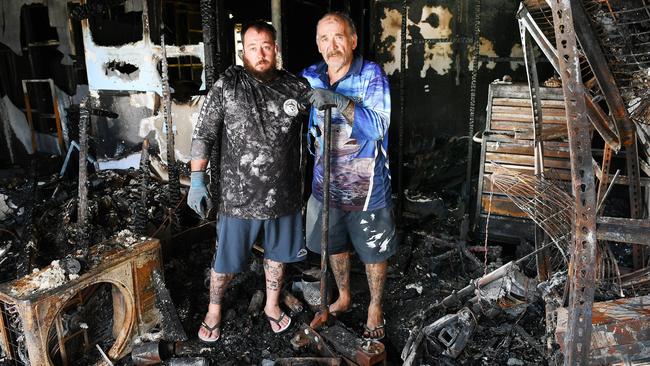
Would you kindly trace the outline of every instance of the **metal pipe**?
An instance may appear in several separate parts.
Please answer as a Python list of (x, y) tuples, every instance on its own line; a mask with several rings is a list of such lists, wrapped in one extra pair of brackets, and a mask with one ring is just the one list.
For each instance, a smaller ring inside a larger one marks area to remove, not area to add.
[[(543, 125), (543, 114), (541, 100), (539, 96), (540, 90), (535, 57), (532, 45), (532, 40), (526, 29), (523, 20), (519, 19), (520, 34), (524, 52), (524, 56), (527, 73), (532, 110), (534, 139), (534, 171), (537, 176), (542, 177), (544, 173), (544, 151), (542, 135)], [(538, 280), (545, 281), (548, 279), (550, 271), (550, 259), (548, 251), (542, 251), (536, 257), (536, 263)], [(536, 225), (535, 232), (535, 245), (538, 249), (546, 240), (546, 234), (541, 226)]]
[[(620, 173), (620, 169), (617, 169), (607, 189), (604, 193), (601, 199), (598, 203), (597, 210), (597, 212), (599, 215), (604, 202), (609, 194), (615, 183)], [(606, 173), (603, 174), (607, 175)]]

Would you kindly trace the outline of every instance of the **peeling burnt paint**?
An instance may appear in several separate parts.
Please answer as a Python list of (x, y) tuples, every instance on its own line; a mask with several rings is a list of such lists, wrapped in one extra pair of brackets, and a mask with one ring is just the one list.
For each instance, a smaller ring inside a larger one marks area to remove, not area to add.
[[(139, 91), (144, 92), (150, 91), (162, 94), (162, 83), (161, 76), (158, 70), (158, 65), (162, 56), (162, 51), (161, 47), (153, 43), (146, 32), (142, 40), (117, 47), (100, 46), (94, 43), (87, 21), (83, 21), (82, 26), (88, 79), (90, 89), (103, 90)], [(204, 59), (203, 42), (196, 45), (166, 46), (167, 57), (191, 56), (196, 57), (203, 63)], [(137, 69), (137, 75), (130, 74), (126, 76), (121, 73), (113, 72), (106, 67), (110, 65), (131, 65)], [(205, 76), (203, 72), (201, 77), (202, 83), (201, 89), (205, 88)]]
[[(120, 116), (116, 119), (110, 119), (99, 117), (93, 117), (93, 129), (98, 135), (97, 157), (99, 161), (119, 158), (139, 152), (142, 140), (153, 132), (151, 144), (157, 148), (157, 152), (162, 161), (166, 161), (166, 154), (167, 148), (160, 97), (156, 93), (147, 92), (145, 93), (100, 93), (99, 98), (100, 108), (112, 111)], [(175, 157), (182, 162), (188, 162), (190, 158), (190, 151), (191, 135), (198, 118), (199, 109), (203, 102), (205, 96), (194, 96), (187, 102), (180, 103), (172, 100), (172, 117), (174, 121), (175, 135), (182, 137), (175, 139)]]
[(20, 38), (21, 30), (21, 11), (23, 6), (33, 4), (46, 4), (48, 8), (49, 25), (56, 28), (59, 41), (58, 49), (64, 56), (61, 63), (65, 65), (72, 65), (73, 61), (70, 56), (73, 55), (71, 47), (72, 42), (70, 33), (68, 27), (68, 3), (64, 1), (26, 0), (2, 1), (2, 8), (0, 11), (3, 15), (0, 30), (0, 42), (8, 46), (17, 55), (23, 55)]
[[(493, 42), (483, 37), (480, 37), (480, 46), (479, 54), (482, 56), (495, 57), (499, 57), (495, 51)], [(468, 68), (471, 72), (473, 69), (473, 52), (472, 45), (467, 45), (468, 55)], [(490, 61), (485, 64), (486, 69), (494, 69), (496, 66), (496, 62)], [(478, 66), (479, 70), (484, 64), (483, 61), (479, 60)]]
[[(390, 55), (389, 59), (383, 63), (385, 72), (390, 76), (399, 70), (401, 58), (400, 50), (401, 46), (401, 26), (402, 16), (399, 10), (385, 8), (380, 23), (381, 31), (380, 42), (382, 50)], [(410, 29), (416, 27), (423, 39), (441, 39), (448, 38), (452, 35), (451, 22), (453, 15), (448, 8), (440, 6), (426, 6), (422, 7), (422, 14), (420, 20), (416, 23), (407, 18), (407, 41), (411, 41), (413, 38)], [(420, 72), (422, 79), (426, 77), (427, 70), (431, 69), (441, 75), (446, 74), (451, 69), (453, 54), (451, 43), (426, 44), (423, 54), (424, 64)], [(408, 69), (408, 56), (406, 65)]]

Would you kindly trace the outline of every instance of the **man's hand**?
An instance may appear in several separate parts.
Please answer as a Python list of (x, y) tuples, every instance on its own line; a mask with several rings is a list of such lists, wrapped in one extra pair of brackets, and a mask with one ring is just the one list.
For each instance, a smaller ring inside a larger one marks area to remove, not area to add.
[(206, 186), (207, 174), (203, 171), (191, 172), (191, 183), (187, 198), (187, 205), (193, 210), (202, 218), (206, 218), (212, 206), (212, 202)]
[(345, 96), (326, 89), (321, 89), (317, 88), (310, 91), (309, 96), (309, 100), (315, 108), (319, 110), (323, 110), (329, 105), (334, 105), (342, 114), (352, 100)]

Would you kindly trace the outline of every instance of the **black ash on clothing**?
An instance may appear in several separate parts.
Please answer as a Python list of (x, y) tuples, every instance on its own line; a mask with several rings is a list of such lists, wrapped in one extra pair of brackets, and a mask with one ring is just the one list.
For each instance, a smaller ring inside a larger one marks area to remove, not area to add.
[(236, 217), (262, 219), (277, 218), (294, 212), (301, 208), (301, 128), (306, 112), (301, 103), (310, 87), (305, 81), (283, 70), (278, 71), (277, 78), (268, 82), (261, 82), (250, 75), (241, 66), (233, 66), (226, 70), (208, 93), (200, 112), (192, 140), (191, 155), (193, 160), (210, 160), (212, 164), (218, 161), (219, 177), (218, 187), (212, 187), (217, 196), (213, 198), (219, 206), (219, 212)]

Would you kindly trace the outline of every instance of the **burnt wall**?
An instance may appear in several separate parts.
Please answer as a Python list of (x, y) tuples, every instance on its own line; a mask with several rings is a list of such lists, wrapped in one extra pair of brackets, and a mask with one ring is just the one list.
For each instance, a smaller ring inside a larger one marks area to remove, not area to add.
[[(392, 96), (391, 151), (393, 166), (396, 162), (398, 143), (397, 139), (400, 120), (400, 96), (404, 94), (404, 163), (410, 168), (404, 173), (408, 188), (409, 172), (427, 171), (427, 166), (437, 162), (415, 158), (436, 149), (436, 141), (468, 135), (470, 100), (470, 86), (472, 73), (474, 25), (474, 2), (446, 0), (435, 1), (411, 0), (407, 2), (408, 13), (407, 20), (406, 70), (400, 70), (402, 9), (402, 1), (375, 2), (372, 22), (373, 45), (376, 60), (383, 66), (390, 79)], [(527, 82), (517, 20), (515, 16), (519, 2), (508, 0), (481, 0), (480, 53), (477, 81), (475, 132), (483, 130), (485, 123), (485, 112), (488, 84), (509, 74), (513, 81)], [(551, 76), (550, 69), (543, 63), (539, 65), (541, 81)], [(463, 170), (464, 149), (455, 149), (459, 160), (456, 164)], [(404, 90), (400, 90), (400, 77), (405, 77)]]

